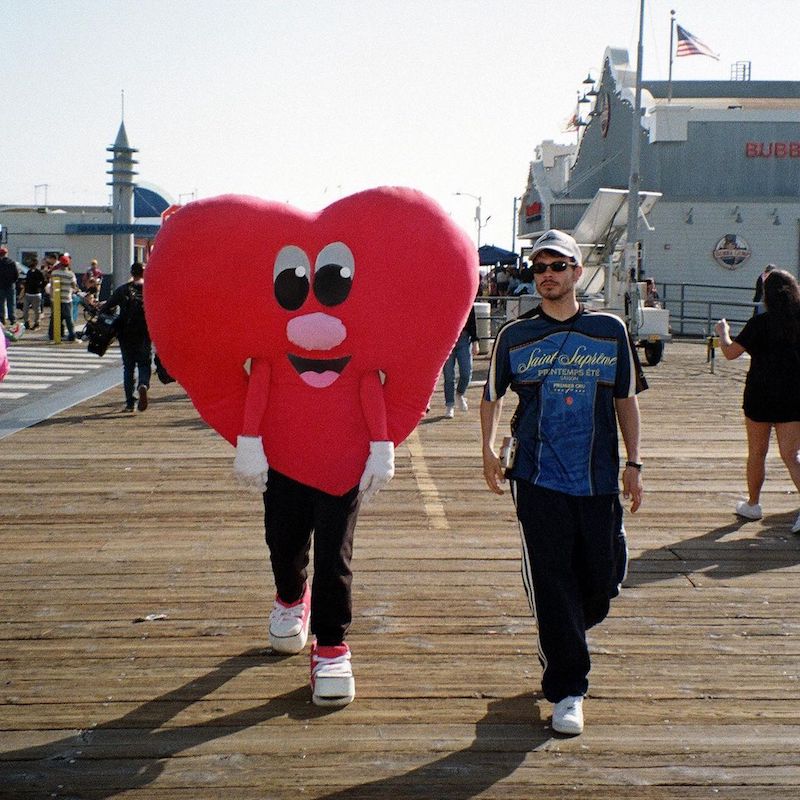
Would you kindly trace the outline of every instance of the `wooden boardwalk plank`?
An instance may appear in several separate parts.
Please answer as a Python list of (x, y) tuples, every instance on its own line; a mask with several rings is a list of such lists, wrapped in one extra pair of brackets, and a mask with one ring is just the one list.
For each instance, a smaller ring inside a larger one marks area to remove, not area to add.
[(642, 510), (626, 518), (632, 560), (626, 585), (608, 620), (591, 634), (593, 665), (585, 734), (572, 740), (553, 734), (548, 725), (550, 708), (538, 691), (535, 627), (525, 603), (519, 575), (519, 535), (510, 499), (490, 496), (481, 479), (477, 386), (469, 390), (471, 410), (451, 421), (441, 418), (441, 396), (411, 439), (397, 451), (397, 477), (362, 514), (356, 535), (353, 646), (358, 695), (351, 707), (332, 713), (311, 706), (307, 688), (307, 656), (277, 657), (266, 646), (266, 619), (274, 593), (263, 539), (261, 499), (238, 491), (230, 476), (232, 449), (201, 423), (180, 389), (154, 386), (146, 415), (120, 415), (118, 388), (0, 442), (0, 798), (151, 798), (155, 800), (307, 798), (593, 798), (721, 798), (754, 800), (796, 797), (800, 780), (800, 608), (800, 539), (789, 532), (799, 501), (775, 451), (770, 454), (762, 522), (742, 523), (730, 512), (743, 487), (746, 451), (739, 407), (746, 362), (720, 363), (711, 374), (702, 344), (681, 342), (670, 345), (664, 362), (647, 373), (652, 388), (641, 397), (647, 496)]

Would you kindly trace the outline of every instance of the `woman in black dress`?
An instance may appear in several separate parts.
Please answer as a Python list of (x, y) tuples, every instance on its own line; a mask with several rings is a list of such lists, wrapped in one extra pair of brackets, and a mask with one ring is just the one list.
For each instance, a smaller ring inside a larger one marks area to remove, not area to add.
[[(760, 493), (765, 476), (765, 463), (772, 427), (776, 433), (780, 454), (796, 487), (800, 492), (800, 289), (797, 279), (784, 270), (773, 270), (764, 279), (764, 298), (766, 312), (751, 318), (740, 333), (732, 341), (727, 321), (723, 318), (714, 326), (726, 359), (735, 359), (748, 351), (751, 359), (744, 392), (743, 403), (748, 443), (747, 478), (749, 498), (736, 504), (736, 514), (749, 519), (761, 519)], [(791, 531), (800, 534), (800, 513)]]

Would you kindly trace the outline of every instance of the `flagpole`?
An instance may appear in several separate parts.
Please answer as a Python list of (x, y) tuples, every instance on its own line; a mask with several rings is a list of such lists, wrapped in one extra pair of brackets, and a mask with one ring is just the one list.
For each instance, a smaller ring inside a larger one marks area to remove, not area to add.
[(641, 135), (641, 109), (644, 10), (645, 0), (640, 0), (639, 36), (637, 50), (635, 97), (632, 118), (631, 153), (630, 174), (628, 191), (627, 238), (625, 253), (626, 284), (639, 279), (639, 236), (638, 232)]
[(672, 96), (672, 79), (673, 57), (674, 48), (673, 45), (674, 41), (675, 19), (676, 10), (671, 10), (670, 29), (669, 60), (668, 85), (667, 90), (667, 103), (671, 102)]

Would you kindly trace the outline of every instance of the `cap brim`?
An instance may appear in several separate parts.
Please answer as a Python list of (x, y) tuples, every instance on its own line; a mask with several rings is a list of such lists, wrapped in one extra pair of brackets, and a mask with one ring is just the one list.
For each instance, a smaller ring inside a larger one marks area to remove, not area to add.
[[(557, 244), (548, 243), (544, 246), (534, 248), (531, 252), (531, 256), (544, 251), (549, 251), (558, 253), (575, 261), (575, 254), (570, 248)], [(581, 265), (583, 259), (578, 259), (575, 264)]]

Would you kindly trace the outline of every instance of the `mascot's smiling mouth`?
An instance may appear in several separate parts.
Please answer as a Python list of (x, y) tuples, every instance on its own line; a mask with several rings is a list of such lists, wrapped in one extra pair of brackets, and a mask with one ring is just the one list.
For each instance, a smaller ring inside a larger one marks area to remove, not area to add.
[(351, 360), (351, 355), (336, 359), (312, 359), (294, 355), (289, 352), (288, 359), (301, 378), (306, 384), (315, 388), (325, 388), (334, 383)]

